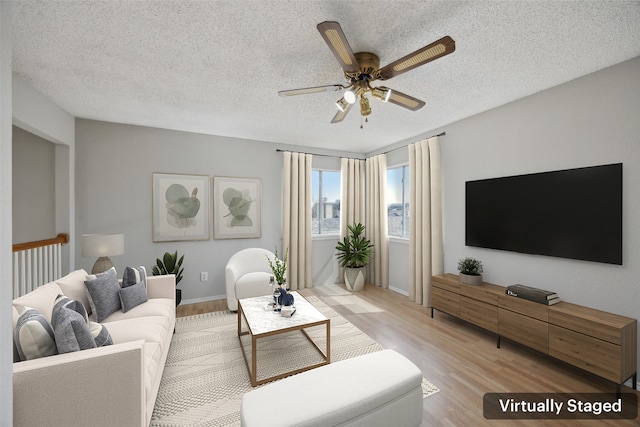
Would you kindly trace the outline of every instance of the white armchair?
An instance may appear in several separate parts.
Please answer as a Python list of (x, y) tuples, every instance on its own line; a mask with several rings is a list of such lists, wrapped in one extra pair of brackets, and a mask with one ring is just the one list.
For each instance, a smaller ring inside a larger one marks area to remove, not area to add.
[(237, 299), (265, 295), (269, 295), (272, 291), (269, 283), (270, 278), (273, 274), (268, 263), (267, 257), (272, 260), (275, 258), (275, 254), (268, 250), (260, 248), (248, 248), (235, 253), (229, 260), (226, 266), (225, 271), (227, 302), (229, 310), (236, 312), (238, 308)]

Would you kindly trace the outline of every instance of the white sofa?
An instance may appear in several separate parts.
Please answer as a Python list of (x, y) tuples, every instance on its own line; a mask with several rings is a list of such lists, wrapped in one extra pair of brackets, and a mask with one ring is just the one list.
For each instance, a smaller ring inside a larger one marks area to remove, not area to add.
[[(241, 403), (241, 427), (326, 427), (330, 426), (373, 427), (415, 427), (421, 425), (423, 412), (422, 373), (416, 365), (396, 351), (388, 349), (336, 362), (273, 382), (245, 393)], [(273, 405), (281, 401), (283, 405)]]
[[(147, 301), (130, 309), (126, 312), (116, 311), (101, 322), (110, 334), (113, 345), (60, 354), (23, 361), (19, 361), (14, 341), (13, 388), (13, 426), (149, 426), (175, 325), (175, 275), (147, 276)], [(87, 272), (83, 270), (77, 270), (58, 280), (44, 285), (25, 295), (14, 300), (14, 329), (16, 325), (18, 314), (15, 305), (32, 307), (41, 313), (50, 321), (54, 302), (58, 294), (63, 294), (72, 299), (82, 302), (89, 314), (90, 304), (86, 295), (84, 282)]]
[(274, 261), (275, 255), (271, 251), (261, 248), (248, 248), (235, 253), (229, 260), (225, 268), (226, 291), (227, 295), (227, 304), (230, 311), (237, 311), (238, 307), (238, 299), (267, 295), (272, 292), (269, 282), (270, 278), (273, 274), (268, 262), (268, 258)]

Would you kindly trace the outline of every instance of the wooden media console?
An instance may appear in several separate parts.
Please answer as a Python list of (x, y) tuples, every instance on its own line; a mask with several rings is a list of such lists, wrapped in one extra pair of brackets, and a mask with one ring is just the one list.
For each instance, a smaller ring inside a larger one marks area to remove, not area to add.
[(477, 286), (462, 284), (454, 274), (432, 276), (432, 297), (431, 318), (434, 308), (497, 334), (499, 348), (501, 336), (507, 338), (614, 382), (618, 388), (631, 377), (633, 389), (636, 389), (637, 364), (637, 319), (630, 318), (562, 301), (551, 306), (508, 295), (505, 287), (489, 283)]

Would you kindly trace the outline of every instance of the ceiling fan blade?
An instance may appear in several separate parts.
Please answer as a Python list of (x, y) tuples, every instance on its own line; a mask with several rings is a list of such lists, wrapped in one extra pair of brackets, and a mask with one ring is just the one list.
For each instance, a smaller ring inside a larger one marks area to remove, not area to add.
[(341, 122), (346, 116), (350, 110), (353, 105), (354, 104), (347, 104), (347, 106), (344, 111), (342, 111), (338, 110), (338, 111), (331, 121), (332, 124)]
[(278, 94), (281, 96), (292, 96), (306, 94), (322, 92), (339, 91), (345, 88), (344, 86), (337, 84), (332, 85), (328, 85), (296, 89), (279, 91)]
[(418, 99), (397, 91), (391, 89), (391, 93), (389, 97), (388, 102), (390, 102), (413, 111), (419, 110), (421, 108), (425, 105), (425, 102)]
[(410, 70), (442, 57), (455, 51), (455, 42), (450, 36), (445, 36), (439, 40), (428, 45), (384, 67), (379, 70), (380, 79), (383, 80), (389, 79)]
[(338, 22), (326, 21), (317, 25), (318, 30), (345, 72), (352, 73), (359, 72), (360, 68), (353, 52)]

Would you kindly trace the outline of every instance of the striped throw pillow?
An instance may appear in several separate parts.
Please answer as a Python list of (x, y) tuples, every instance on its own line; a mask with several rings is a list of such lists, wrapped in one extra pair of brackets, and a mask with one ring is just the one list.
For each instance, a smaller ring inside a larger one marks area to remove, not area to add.
[(32, 308), (24, 306), (16, 306), (19, 316), (14, 333), (14, 341), (18, 355), (21, 361), (29, 360), (54, 355), (58, 353), (56, 345), (54, 332), (49, 322), (44, 315)]

